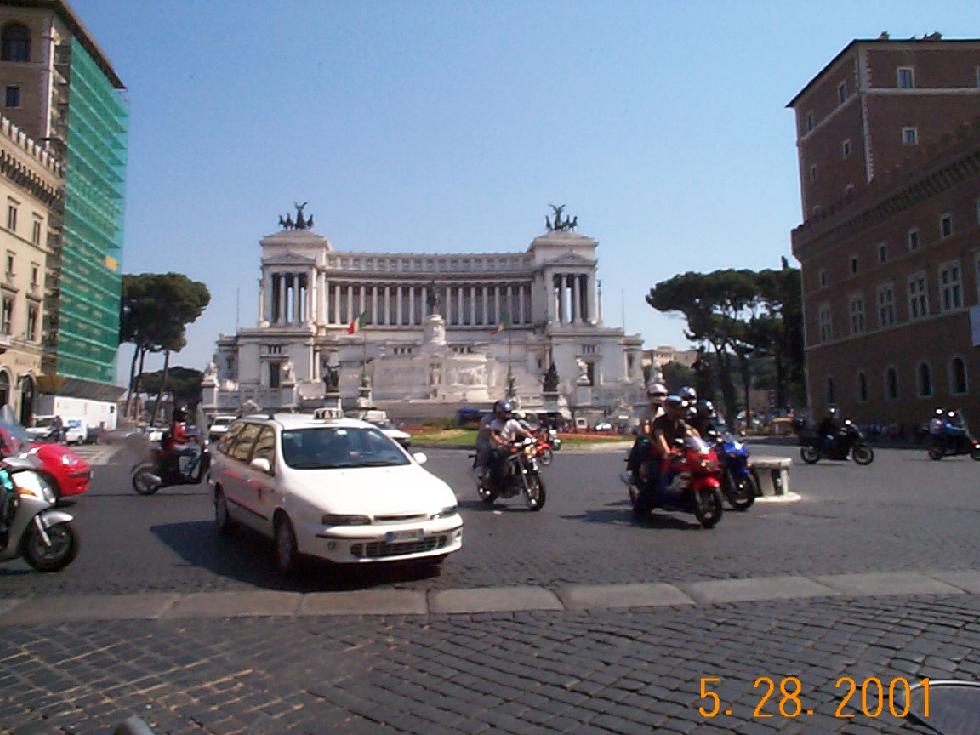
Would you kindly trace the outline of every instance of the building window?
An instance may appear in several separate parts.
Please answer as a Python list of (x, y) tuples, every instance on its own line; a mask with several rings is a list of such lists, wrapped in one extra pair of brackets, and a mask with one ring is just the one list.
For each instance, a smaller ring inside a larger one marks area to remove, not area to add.
[(39, 276), (39, 265), (32, 262), (31, 267), (31, 285), (36, 286), (40, 285)]
[(917, 145), (918, 141), (917, 134), (917, 128), (913, 127), (904, 127), (902, 130), (902, 141), (903, 145), (912, 146)]
[(838, 85), (838, 100), (839, 104), (843, 104), (846, 100), (848, 96), (848, 89), (847, 82), (845, 81)]
[(821, 342), (827, 342), (831, 340), (832, 336), (832, 326), (830, 305), (825, 304), (819, 307), (818, 311), (819, 333)]
[(878, 245), (879, 262), (883, 263), (887, 262), (888, 256), (887, 249), (887, 245), (883, 243)]
[(863, 371), (858, 373), (858, 400), (861, 402), (868, 402), (868, 384), (866, 375)]
[(16, 108), (20, 107), (20, 86), (6, 86), (5, 95), (5, 106), (9, 108)]
[(933, 388), (931, 376), (931, 368), (927, 362), (920, 362), (917, 368), (918, 395), (921, 397), (929, 397), (933, 395)]
[(40, 245), (41, 239), (41, 224), (40, 220), (36, 219), (32, 223), (32, 230), (31, 239), (32, 243), (36, 245)]
[[(806, 126), (807, 132), (812, 131), (815, 127), (815, 114), (812, 112), (808, 112), (806, 116)], [(978, 77), (980, 77), (980, 72), (978, 72)], [(977, 84), (980, 86), (980, 83)]]
[(878, 311), (878, 319), (879, 327), (886, 327), (895, 324), (896, 318), (894, 300), (894, 289), (892, 284), (886, 284), (879, 287), (877, 291)]
[(918, 229), (910, 229), (907, 234), (908, 246), (909, 250), (913, 251), (918, 249), (920, 245), (920, 240), (919, 233)]
[(817, 178), (817, 168), (816, 163), (810, 166), (809, 172), (810, 180), (815, 182)]
[(941, 238), (949, 238), (953, 233), (953, 229), (952, 216), (949, 212), (941, 216), (940, 225)]
[(842, 158), (846, 159), (850, 157), (851, 153), (851, 143), (850, 139), (842, 141)]
[(28, 304), (27, 313), (26, 335), (27, 341), (37, 341), (38, 306), (34, 304)]
[(8, 203), (7, 229), (16, 232), (17, 226), (17, 206), (13, 204)]
[(857, 274), (858, 270), (858, 256), (850, 256), (850, 271), (852, 275)]
[(14, 275), (14, 265), (15, 261), (13, 253), (7, 252), (5, 275), (9, 277)]
[(923, 318), (928, 315), (928, 299), (926, 278), (924, 272), (919, 272), (910, 276), (908, 281), (909, 291), (909, 319), (918, 319)]
[(14, 301), (13, 297), (5, 294), (2, 298), (2, 309), (0, 309), (0, 330), (4, 335), (12, 335), (12, 321), (13, 317)]
[(965, 361), (959, 356), (955, 356), (950, 363), (950, 392), (953, 394), (966, 394), (968, 390), (967, 374)]
[(30, 58), (30, 30), (21, 23), (10, 23), (2, 29), (2, 51), (0, 51), (0, 61), (28, 62)]
[(909, 89), (914, 88), (914, 69), (911, 67), (897, 67), (897, 88)]
[(281, 371), (282, 367), (280, 362), (269, 362), (269, 388), (280, 388)]
[(899, 388), (897, 370), (893, 367), (889, 367), (886, 371), (885, 381), (886, 391), (885, 398), (889, 401), (894, 401), (899, 399)]
[(862, 334), (865, 330), (865, 312), (863, 296), (855, 296), (850, 299), (850, 325), (852, 334)]
[(820, 269), (818, 273), (818, 279), (820, 287), (826, 287), (827, 283), (827, 275), (825, 269)]
[(833, 377), (828, 377), (826, 387), (826, 400), (828, 405), (832, 405), (836, 403), (836, 398), (835, 383)]
[(940, 299), (940, 306), (942, 311), (948, 311), (961, 308), (962, 304), (961, 275), (959, 262), (952, 262), (940, 266), (939, 275)]

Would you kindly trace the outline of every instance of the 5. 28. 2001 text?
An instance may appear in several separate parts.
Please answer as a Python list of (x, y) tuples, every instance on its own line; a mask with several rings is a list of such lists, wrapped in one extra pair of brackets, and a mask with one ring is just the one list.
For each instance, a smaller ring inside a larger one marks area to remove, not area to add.
[[(859, 682), (852, 677), (842, 676), (835, 683), (835, 689), (841, 690), (841, 697), (833, 714), (835, 718), (848, 719), (853, 718), (859, 713), (869, 718), (877, 718), (886, 713), (897, 718), (905, 718), (910, 714), (913, 686), (907, 678), (897, 677), (884, 681), (877, 677), (869, 677)], [(753, 718), (771, 718), (776, 716), (789, 719), (814, 715), (815, 710), (806, 706), (803, 700), (803, 688), (800, 678), (793, 676), (786, 676), (776, 680), (767, 676), (761, 676), (754, 681), (753, 688), (760, 693), (752, 713)], [(721, 677), (701, 677), (700, 684), (701, 700), (707, 700), (698, 709), (700, 714), (708, 719), (721, 715), (734, 715), (733, 709), (725, 707), (719, 695), (710, 688), (721, 681)], [(921, 679), (918, 684), (922, 691), (922, 716), (929, 718), (929, 679)], [(776, 713), (767, 711), (766, 707), (771, 702), (775, 704)]]

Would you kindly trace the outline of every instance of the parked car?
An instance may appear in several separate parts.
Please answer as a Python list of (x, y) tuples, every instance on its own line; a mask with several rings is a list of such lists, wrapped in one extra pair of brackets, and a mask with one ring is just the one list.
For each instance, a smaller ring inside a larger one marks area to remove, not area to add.
[(319, 419), (303, 414), (280, 414), (273, 417), (249, 416), (234, 422), (215, 447), (208, 477), (218, 529), (226, 533), (241, 523), (275, 540), (277, 562), (283, 573), (293, 572), (302, 556), (318, 557), (332, 562), (354, 564), (387, 561), (422, 561), (437, 566), (451, 553), (461, 548), (463, 523), (452, 488), (421, 467), (425, 454), (410, 454), (369, 422), (349, 418)]
[(597, 422), (594, 426), (594, 431), (612, 431), (612, 424), (606, 421)]
[(213, 442), (221, 438), (227, 430), (229, 425), (238, 418), (233, 415), (219, 415), (214, 416), (208, 428), (208, 439)]
[(20, 426), (7, 421), (0, 420), (0, 453), (6, 456), (32, 450), (41, 462), (41, 471), (47, 475), (54, 486), (59, 499), (79, 495), (85, 492), (90, 486), (93, 473), (88, 463), (64, 445), (51, 442), (36, 442), (32, 436)]
[[(87, 426), (79, 419), (70, 419), (63, 423), (63, 440), (67, 445), (76, 444), (81, 445), (89, 439)], [(58, 441), (51, 438), (52, 426), (55, 415), (35, 416), (33, 426), (26, 429), (27, 434), (31, 436), (33, 441)]]

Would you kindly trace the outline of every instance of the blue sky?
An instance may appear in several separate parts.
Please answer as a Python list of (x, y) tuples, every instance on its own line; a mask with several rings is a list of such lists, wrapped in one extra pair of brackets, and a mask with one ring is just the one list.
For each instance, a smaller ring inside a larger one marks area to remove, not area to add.
[(188, 329), (188, 345), (173, 362), (203, 369), (219, 333), (235, 332), (237, 295), (242, 326), (256, 320), (259, 241), (296, 200), (308, 200), (318, 229), (340, 250), (445, 252), (521, 251), (542, 231), (549, 203), (563, 203), (580, 221), (579, 231), (598, 239), (605, 323), (642, 334), (648, 346), (684, 343), (682, 321), (656, 313), (643, 300), (651, 285), (678, 272), (729, 267), (777, 267), (801, 218), (793, 120), (785, 105), (849, 40), (889, 31), (894, 39), (940, 31), (948, 38), (980, 37), (980, 3), (728, 2), (353, 2), (226, 0), (74, 0), (73, 7), (98, 40), (129, 89), (130, 129), (124, 272), (180, 271), (207, 284), (214, 298), (206, 314)]

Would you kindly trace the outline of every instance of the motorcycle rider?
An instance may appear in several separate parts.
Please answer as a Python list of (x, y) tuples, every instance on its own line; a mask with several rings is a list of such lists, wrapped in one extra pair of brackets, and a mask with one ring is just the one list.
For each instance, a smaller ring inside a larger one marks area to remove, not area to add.
[(962, 416), (959, 411), (952, 409), (947, 411), (942, 423), (942, 433), (945, 441), (948, 445), (958, 449), (968, 437), (968, 431)]
[(690, 425), (696, 414), (696, 406), (698, 399), (697, 392), (693, 387), (687, 386), (683, 386), (678, 392), (678, 396), (687, 403), (687, 414), (686, 419)]
[(707, 437), (718, 433), (715, 427), (715, 419), (716, 415), (714, 407), (711, 401), (701, 399), (697, 401), (695, 407), (694, 418), (689, 421), (690, 425), (703, 437)]
[(662, 496), (665, 491), (663, 486), (666, 475), (667, 463), (677, 440), (696, 433), (684, 420), (689, 408), (686, 402), (677, 395), (669, 395), (663, 403), (665, 413), (652, 422), (651, 461), (647, 461), (645, 476), (638, 485), (637, 509), (650, 510)]
[(825, 451), (831, 447), (837, 440), (841, 427), (841, 423), (839, 417), (839, 409), (835, 406), (829, 406), (826, 413), (817, 427), (817, 433), (820, 438), (822, 449)]
[(500, 479), (500, 470), (509, 451), (510, 445), (518, 436), (525, 433), (518, 421), (512, 417), (512, 404), (506, 398), (494, 402), (492, 415), (484, 418), (477, 436), (477, 447), (476, 468), (480, 477), (489, 471), (492, 483), (497, 484)]
[(16, 489), (6, 470), (0, 469), (0, 549), (5, 548), (8, 542), (9, 525), (14, 513), (16, 496)]
[(941, 407), (937, 407), (934, 412), (933, 416), (929, 422), (929, 432), (932, 436), (937, 438), (941, 437), (945, 415), (945, 410)]
[(623, 480), (628, 484), (635, 484), (636, 473), (640, 465), (649, 455), (649, 447), (652, 436), (652, 422), (664, 414), (663, 403), (667, 396), (667, 389), (662, 383), (653, 383), (647, 390), (650, 415), (641, 422), (636, 432), (636, 438), (628, 456), (627, 468), (623, 475)]

